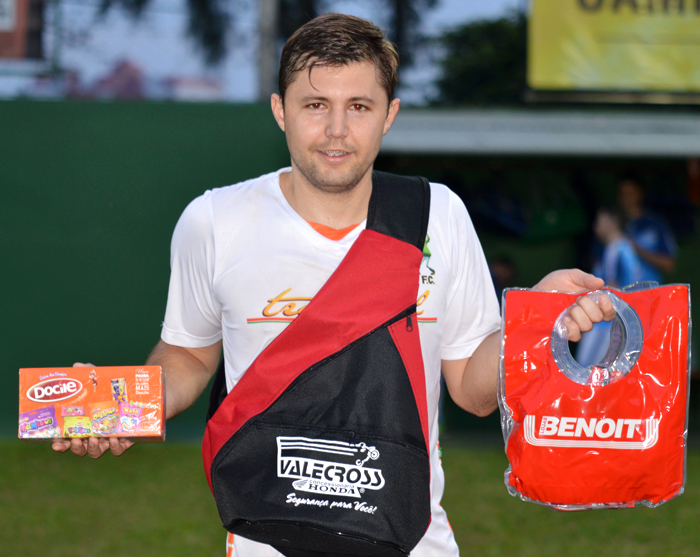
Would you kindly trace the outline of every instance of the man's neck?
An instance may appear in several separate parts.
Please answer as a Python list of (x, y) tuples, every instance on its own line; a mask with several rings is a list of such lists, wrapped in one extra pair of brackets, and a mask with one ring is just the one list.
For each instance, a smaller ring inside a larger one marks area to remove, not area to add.
[(623, 232), (619, 230), (615, 230), (610, 232), (606, 240), (606, 244), (610, 244), (620, 240), (620, 239), (625, 238), (625, 236)]
[(644, 214), (644, 209), (643, 205), (638, 207), (632, 207), (628, 208), (626, 212), (626, 216), (628, 220), (634, 220), (640, 217)]
[(340, 229), (360, 223), (366, 218), (372, 189), (371, 169), (352, 190), (342, 193), (331, 193), (322, 191), (308, 183), (298, 171), (293, 168), (291, 172), (284, 172), (280, 174), (280, 185), (282, 192), (290, 206), (305, 220), (325, 225), (336, 229)]

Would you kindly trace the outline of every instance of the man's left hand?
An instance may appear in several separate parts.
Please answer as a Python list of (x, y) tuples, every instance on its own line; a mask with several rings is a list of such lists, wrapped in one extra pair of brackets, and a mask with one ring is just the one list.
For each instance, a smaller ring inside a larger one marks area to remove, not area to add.
[[(615, 310), (608, 296), (602, 294), (597, 302), (587, 296), (580, 296), (574, 306), (569, 310), (569, 314), (564, 318), (564, 322), (569, 332), (569, 340), (576, 342), (580, 340), (583, 332), (590, 331), (594, 323), (602, 321), (610, 321), (615, 315)], [(572, 293), (601, 289), (604, 285), (604, 281), (590, 274), (577, 269), (567, 269), (555, 271), (547, 275), (532, 288), (536, 290), (565, 292)]]

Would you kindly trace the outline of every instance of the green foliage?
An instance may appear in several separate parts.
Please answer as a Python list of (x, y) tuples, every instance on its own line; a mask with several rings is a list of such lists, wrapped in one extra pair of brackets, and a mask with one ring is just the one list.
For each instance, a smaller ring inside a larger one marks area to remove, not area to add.
[(510, 105), (522, 103), (522, 95), (526, 85), (526, 15), (515, 11), (512, 15), (495, 20), (483, 20), (472, 22), (445, 33), (437, 40), (445, 53), (440, 62), (442, 74), (436, 84), (439, 92), (436, 103), (450, 105), (474, 104), (479, 105)]
[(232, 16), (224, 6), (224, 0), (187, 0), (189, 14), (188, 33), (203, 50), (207, 63), (212, 64), (220, 62), (224, 57), (227, 51), (226, 44), (226, 34), (232, 23)]
[[(188, 33), (202, 51), (207, 63), (214, 64), (221, 62), (228, 50), (227, 35), (234, 23), (236, 11), (244, 8), (247, 4), (242, 0), (187, 0), (188, 16)], [(423, 12), (435, 6), (439, 0), (382, 0), (382, 4), (388, 9), (390, 22), (388, 36), (397, 46), (402, 58), (402, 67), (407, 67), (412, 64), (415, 52), (424, 44), (425, 38), (420, 34), (418, 28)], [(323, 13), (325, 4), (322, 0), (279, 0), (278, 37), (285, 42), (301, 25)], [(101, 0), (99, 12), (103, 17), (111, 8), (120, 7), (138, 20), (152, 0)], [(366, 0), (367, 3), (377, 4), (372, 0)]]
[(419, 31), (419, 26), (423, 13), (436, 5), (439, 0), (384, 0), (390, 11), (390, 30), (387, 36), (396, 46), (400, 55), (401, 68), (410, 67), (414, 62), (415, 55), (425, 42), (425, 38)]
[[(188, 18), (188, 33), (202, 50), (204, 54), (206, 62), (210, 64), (215, 64), (221, 61), (227, 52), (226, 38), (226, 32), (232, 24), (233, 20), (229, 10), (225, 5), (227, 0), (187, 0)], [(119, 7), (137, 19), (141, 16), (151, 0), (101, 0), (99, 12), (102, 17), (112, 8)]]
[(280, 11), (278, 21), (278, 33), (280, 38), (286, 41), (297, 29), (307, 22), (321, 14), (320, 0), (280, 0)]

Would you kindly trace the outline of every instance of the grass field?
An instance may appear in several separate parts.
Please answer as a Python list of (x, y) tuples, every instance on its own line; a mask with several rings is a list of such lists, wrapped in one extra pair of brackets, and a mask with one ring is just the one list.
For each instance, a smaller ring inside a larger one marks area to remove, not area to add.
[[(99, 555), (109, 557), (211, 556), (224, 557), (224, 536), (202, 469), (197, 445), (175, 444), (137, 446), (118, 459), (108, 456), (97, 461), (52, 453), (48, 445), (29, 445), (8, 441), (0, 444), (0, 556), (78, 557)], [(509, 496), (502, 481), (507, 462), (501, 448), (476, 448), (451, 441), (442, 450), (448, 488), (443, 502), (464, 556), (584, 556), (696, 556), (700, 554), (700, 451), (689, 452), (686, 494), (657, 509), (644, 509), (561, 513)]]
[(445, 470), (447, 487), (443, 502), (463, 556), (476, 556), (597, 557), (700, 556), (700, 451), (689, 452), (686, 489), (683, 495), (655, 509), (645, 508), (575, 512), (559, 512), (509, 496), (503, 482), (503, 474), (508, 464), (506, 456), (501, 449), (479, 450), (456, 446), (446, 446), (443, 451), (443, 466)]

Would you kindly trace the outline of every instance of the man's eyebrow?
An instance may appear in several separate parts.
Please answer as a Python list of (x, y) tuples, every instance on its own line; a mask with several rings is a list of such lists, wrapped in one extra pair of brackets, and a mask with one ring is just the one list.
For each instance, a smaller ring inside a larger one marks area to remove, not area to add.
[(303, 103), (322, 102), (327, 102), (329, 99), (325, 97), (321, 96), (311, 95), (305, 95), (299, 100)]
[(374, 105), (377, 103), (376, 102), (373, 98), (369, 97), (360, 96), (356, 97), (352, 97), (349, 101), (351, 103), (360, 103), (365, 104)]
[[(311, 95), (306, 95), (300, 98), (300, 102), (303, 104), (318, 102), (328, 102), (331, 100), (328, 98), (323, 96)], [(376, 105), (377, 103), (373, 98), (364, 96), (355, 96), (357, 97), (352, 97), (347, 101), (351, 104), (360, 103), (370, 105)]]

